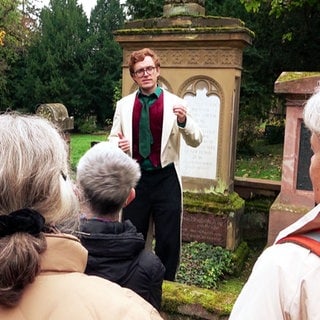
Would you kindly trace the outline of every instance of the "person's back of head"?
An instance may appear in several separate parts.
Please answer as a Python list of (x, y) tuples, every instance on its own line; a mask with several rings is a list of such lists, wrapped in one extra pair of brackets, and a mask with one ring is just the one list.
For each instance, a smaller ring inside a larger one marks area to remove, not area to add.
[(77, 181), (82, 191), (86, 204), (94, 214), (101, 216), (106, 215), (117, 215), (125, 204), (128, 197), (131, 191), (136, 185), (140, 177), (140, 168), (137, 162), (131, 158), (121, 150), (108, 142), (100, 142), (87, 151), (79, 161), (77, 168)]
[(304, 123), (310, 130), (313, 133), (320, 135), (320, 91), (317, 91), (308, 99), (304, 108), (303, 113), (303, 117)]
[(0, 116), (0, 259), (0, 305), (9, 306), (15, 306), (18, 302), (26, 285), (32, 282), (40, 270), (40, 254), (46, 250), (46, 241), (43, 232), (57, 228), (63, 231), (74, 231), (78, 225), (78, 201), (73, 191), (72, 185), (68, 179), (68, 160), (67, 145), (56, 128), (47, 120), (34, 116), (21, 115), (14, 113), (8, 113)]

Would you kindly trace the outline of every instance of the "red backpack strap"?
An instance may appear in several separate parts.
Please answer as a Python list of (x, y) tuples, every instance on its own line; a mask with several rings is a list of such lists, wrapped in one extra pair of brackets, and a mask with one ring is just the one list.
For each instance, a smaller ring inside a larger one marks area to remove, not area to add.
[(320, 233), (318, 230), (317, 232), (313, 232), (304, 234), (298, 234), (290, 235), (277, 241), (277, 244), (285, 243), (290, 242), (294, 243), (308, 249), (312, 252), (319, 256), (320, 256)]

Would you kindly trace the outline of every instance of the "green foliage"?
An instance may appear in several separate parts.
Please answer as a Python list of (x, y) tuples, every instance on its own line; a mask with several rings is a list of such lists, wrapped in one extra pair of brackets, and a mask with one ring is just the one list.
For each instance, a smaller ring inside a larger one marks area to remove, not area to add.
[(141, 0), (126, 0), (126, 5), (125, 3), (127, 14), (130, 18), (134, 20), (139, 19), (145, 19), (154, 17), (158, 17), (162, 16), (163, 12), (163, 10), (164, 0), (147, 0), (149, 1)]
[(291, 1), (275, 0), (239, 0), (245, 7), (247, 11), (251, 12), (258, 13), (260, 9), (262, 4), (266, 3), (270, 5), (270, 14), (274, 14), (278, 18), (289, 12), (296, 9), (300, 9), (304, 7), (309, 7), (315, 10), (320, 10), (320, 4), (318, 0), (295, 0)]
[(92, 116), (96, 117), (98, 125), (102, 126), (107, 118), (113, 118), (113, 91), (121, 76), (122, 53), (119, 44), (113, 40), (113, 31), (123, 25), (124, 17), (123, 10), (119, 0), (99, 1), (93, 11), (89, 22), (81, 6), (77, 4), (77, 0), (51, 0), (48, 6), (41, 10), (39, 20), (39, 30), (35, 30), (28, 50), (21, 52), (18, 57), (11, 65), (10, 73), (6, 79), (8, 82), (6, 95), (9, 99), (4, 104), (5, 109), (9, 106), (15, 109), (24, 107), (32, 113), (39, 103), (63, 103), (67, 108), (69, 113), (78, 121)]
[[(12, 94), (15, 98), (14, 106), (24, 106), (33, 112), (36, 105), (40, 103), (63, 103), (67, 108), (70, 114), (76, 117), (83, 113), (85, 101), (80, 98), (85, 95), (87, 90), (83, 83), (83, 69), (87, 54), (86, 48), (88, 36), (88, 21), (81, 7), (77, 5), (76, 0), (50, 0), (50, 7), (45, 7), (41, 10), (39, 32), (36, 33), (26, 55), (22, 57), (19, 65), (14, 65), (14, 78), (12, 80)], [(18, 86), (18, 92), (14, 91)]]
[(239, 126), (238, 134), (237, 147), (237, 154), (240, 155), (254, 155), (255, 153), (253, 146), (253, 143), (260, 137), (261, 139), (261, 135), (262, 133), (260, 129), (259, 131), (259, 124), (256, 117), (255, 117), (251, 115), (245, 115), (245, 119), (244, 117), (240, 117), (238, 126)]
[(89, 134), (93, 133), (97, 131), (97, 125), (95, 117), (89, 117), (86, 119), (79, 119), (78, 124), (77, 122), (78, 130), (79, 132), (83, 134)]
[(97, 122), (102, 125), (106, 119), (113, 117), (114, 109), (114, 91), (118, 84), (121, 76), (122, 51), (120, 46), (113, 38), (113, 31), (123, 26), (124, 22), (124, 15), (123, 10), (119, 0), (112, 0), (106, 1), (102, 0), (98, 0), (96, 7), (92, 10), (90, 21), (90, 27), (89, 31), (91, 39), (91, 44), (92, 48), (89, 56), (90, 70), (90, 75), (91, 79), (88, 83), (88, 87), (91, 88), (90, 93), (92, 107), (92, 113), (97, 116)]
[(31, 1), (27, 0), (24, 1), (24, 6), (21, 6), (21, 1), (17, 0), (1, 0), (0, 3), (0, 93), (1, 91), (0, 100), (0, 110), (5, 110), (12, 107), (13, 104), (10, 93), (10, 77), (12, 72), (11, 67), (25, 51), (32, 38), (32, 30), (36, 29), (34, 17), (35, 12), (34, 8), (29, 7)]
[(180, 266), (177, 275), (177, 281), (185, 284), (198, 286), (200, 287), (209, 289), (216, 288), (219, 282), (226, 275), (232, 273), (234, 267), (231, 252), (218, 246), (216, 247), (205, 243), (191, 242), (182, 246), (182, 250)]
[(122, 95), (122, 80), (120, 79), (116, 85), (115, 84), (113, 95), (113, 108), (115, 111), (117, 101), (121, 99)]

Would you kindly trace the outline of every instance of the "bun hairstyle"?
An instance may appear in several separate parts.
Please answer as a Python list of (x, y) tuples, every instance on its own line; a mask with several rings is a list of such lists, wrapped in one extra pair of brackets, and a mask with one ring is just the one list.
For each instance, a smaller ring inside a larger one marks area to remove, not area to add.
[(56, 127), (50, 122), (45, 119), (35, 116), (22, 115), (15, 113), (0, 114), (0, 252), (0, 305), (13, 306), (18, 302), (26, 285), (32, 282), (40, 270), (40, 255), (46, 248), (46, 240), (44, 234), (44, 230), (58, 229), (63, 232), (71, 233), (77, 229), (79, 224), (79, 205), (70, 180), (66, 179), (69, 171), (67, 145)]

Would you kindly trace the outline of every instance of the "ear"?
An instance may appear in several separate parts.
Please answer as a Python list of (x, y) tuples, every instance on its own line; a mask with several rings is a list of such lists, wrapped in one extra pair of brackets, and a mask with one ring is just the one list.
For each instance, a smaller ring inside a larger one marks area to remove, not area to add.
[(125, 207), (132, 202), (135, 198), (136, 193), (134, 188), (131, 188), (130, 192), (125, 203), (124, 207)]

